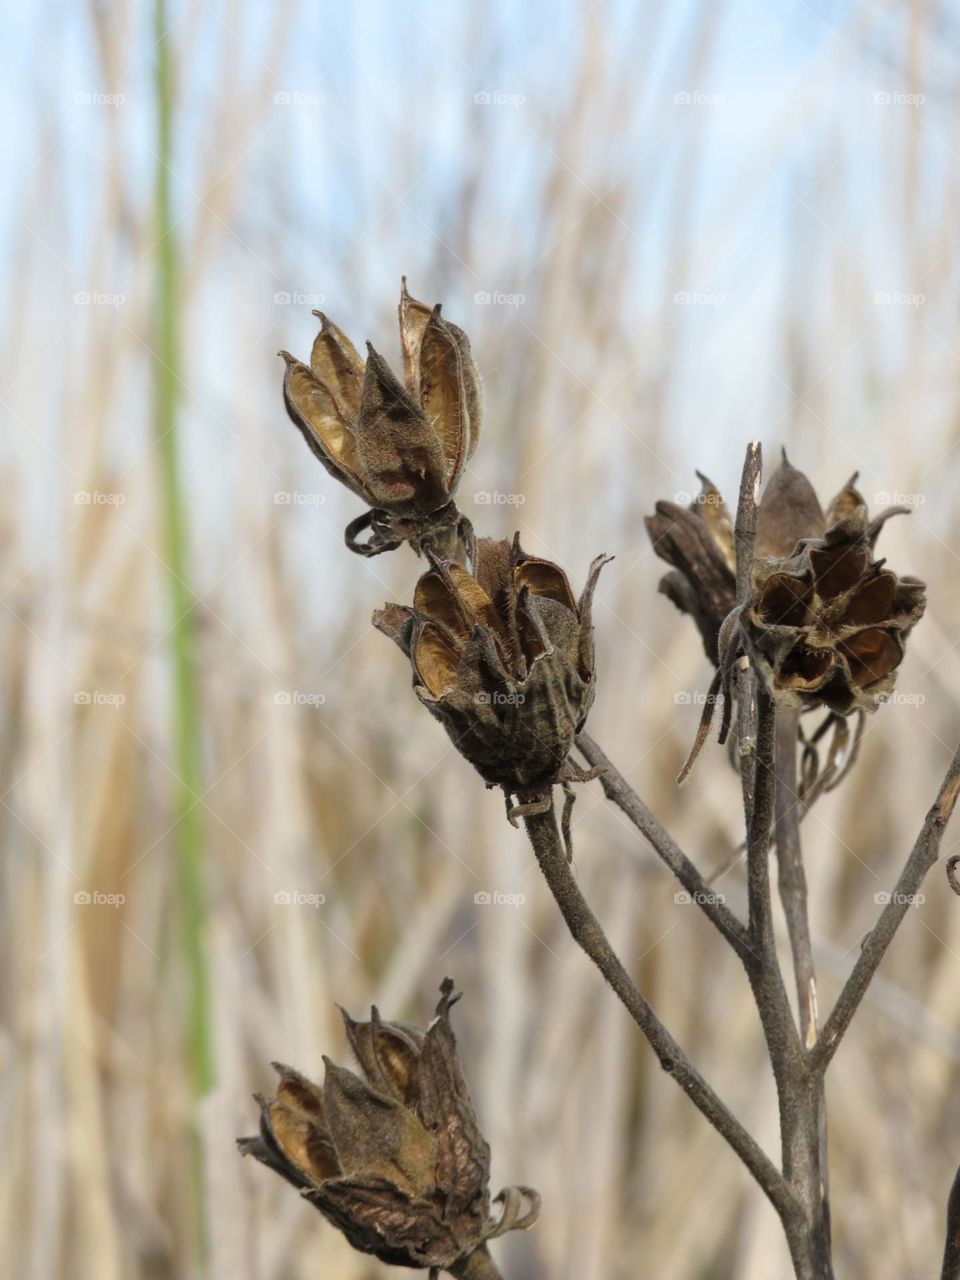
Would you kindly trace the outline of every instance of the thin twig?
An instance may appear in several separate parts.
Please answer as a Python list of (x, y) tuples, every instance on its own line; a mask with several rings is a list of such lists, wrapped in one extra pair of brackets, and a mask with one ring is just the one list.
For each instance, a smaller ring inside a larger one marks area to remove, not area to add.
[(606, 796), (619, 808), (648, 841), (657, 855), (683, 886), (691, 897), (742, 959), (746, 960), (750, 948), (746, 929), (742, 923), (709, 886), (699, 870), (641, 799), (631, 785), (611, 762), (599, 745), (585, 732), (577, 737), (577, 746), (592, 766), (601, 768), (600, 780)]
[(738, 603), (743, 604), (749, 597), (751, 590), (751, 577), (755, 548), (760, 481), (762, 470), (762, 450), (759, 442), (751, 441), (747, 447), (741, 479), (734, 533)]
[(960, 1280), (960, 1168), (958, 1168), (948, 1200), (946, 1222), (946, 1241), (941, 1276), (941, 1280)]
[(786, 921), (793, 959), (801, 1036), (806, 1049), (812, 1049), (818, 1035), (817, 992), (809, 922), (807, 883), (802, 857), (799, 823), (801, 811), (798, 794), (796, 768), (798, 712), (789, 708), (778, 708), (776, 715), (776, 794), (774, 828), (778, 868), (778, 889)]
[(775, 759), (775, 704), (769, 694), (758, 685), (755, 696), (757, 723), (752, 803), (747, 826), (747, 874), (750, 936), (753, 943), (765, 957), (775, 953), (769, 868), (770, 833), (774, 815), (776, 786)]
[(524, 822), (540, 867), (573, 938), (593, 961), (649, 1042), (665, 1071), (669, 1073), (707, 1119), (727, 1141), (756, 1179), (782, 1219), (796, 1217), (797, 1205), (785, 1179), (755, 1141), (694, 1067), (683, 1050), (659, 1019), (630, 977), (580, 891), (565, 852), (553, 810), (547, 813), (525, 817)]
[[(759, 442), (750, 442), (747, 447), (741, 478), (734, 532), (738, 608), (743, 608), (748, 602), (751, 592), (752, 570), (754, 560), (760, 483), (762, 471), (762, 450)], [(746, 821), (749, 826), (753, 808), (753, 790), (755, 777), (756, 721), (757, 712), (754, 695), (755, 677), (746, 658), (737, 662), (735, 681), (738, 716), (737, 729), (737, 748)]]
[(907, 911), (913, 902), (927, 873), (938, 859), (942, 837), (960, 794), (960, 747), (957, 748), (934, 803), (927, 814), (924, 823), (887, 904), (862, 946), (859, 957), (830, 1014), (812, 1057), (817, 1069), (823, 1072), (831, 1060)]

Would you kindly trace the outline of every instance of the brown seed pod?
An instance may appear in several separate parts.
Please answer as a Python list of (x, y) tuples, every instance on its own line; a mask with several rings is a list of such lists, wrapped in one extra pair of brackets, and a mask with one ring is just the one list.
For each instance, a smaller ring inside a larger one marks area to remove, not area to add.
[[(320, 311), (321, 329), (314, 343), (309, 366), (282, 351), (285, 362), (284, 399), (287, 412), (322, 465), (337, 479), (368, 504), (370, 509), (347, 526), (346, 541), (351, 550), (370, 557), (409, 541), (416, 551), (427, 550), (465, 563), (472, 553), (473, 537), (469, 521), (459, 513), (453, 500), (464, 467), (477, 446), (482, 416), (481, 384), (465, 332), (442, 318), (440, 304), (431, 309), (410, 296), (403, 280), (399, 315), (404, 374), (402, 383), (369, 343), (365, 363), (347, 336)], [(366, 542), (357, 540), (364, 531), (370, 533)]]
[(413, 608), (392, 603), (374, 615), (374, 624), (398, 643), (411, 662), (415, 692), (425, 707), (444, 726), (458, 750), (477, 769), (486, 783), (525, 803), (542, 803), (554, 783), (578, 776), (567, 756), (594, 700), (595, 674), (591, 611), (597, 579), (607, 557), (594, 559), (584, 593), (576, 601), (564, 571), (552, 562), (527, 555), (515, 541), (478, 540), (475, 576), (456, 564), (435, 560), (416, 586)]
[(528, 1187), (508, 1188), (494, 1199), (504, 1210), (494, 1217), (489, 1192), (489, 1148), (479, 1128), (462, 1071), (449, 1014), (458, 997), (449, 978), (444, 980), (434, 1020), (426, 1030), (403, 1023), (382, 1021), (375, 1007), (368, 1022), (355, 1022), (344, 1012), (345, 1027), (362, 1074), (343, 1069), (327, 1059), (325, 1081), (320, 1087), (290, 1067), (274, 1063), (280, 1079), (274, 1098), (257, 1097), (261, 1110), (259, 1135), (238, 1140), (239, 1148), (287, 1179), (359, 1250), (392, 1265), (442, 1269), (468, 1274), (470, 1257), (483, 1250), (485, 1241), (509, 1230), (531, 1227), (539, 1214), (539, 1195)]

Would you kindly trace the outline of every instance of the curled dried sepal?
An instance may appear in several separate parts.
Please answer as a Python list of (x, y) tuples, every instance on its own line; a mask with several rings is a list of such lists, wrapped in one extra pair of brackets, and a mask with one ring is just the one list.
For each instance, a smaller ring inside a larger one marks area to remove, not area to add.
[(356, 1022), (344, 1011), (345, 1028), (363, 1074), (343, 1069), (327, 1059), (324, 1085), (318, 1086), (284, 1064), (274, 1064), (280, 1078), (275, 1098), (256, 1096), (261, 1108), (259, 1135), (239, 1140), (238, 1146), (292, 1183), (357, 1249), (394, 1265), (449, 1270), (456, 1275), (471, 1276), (486, 1239), (533, 1225), (539, 1208), (539, 1195), (527, 1187), (508, 1188), (494, 1199), (504, 1210), (493, 1216), (489, 1192), (489, 1148), (481, 1132), (466, 1086), (449, 1015), (459, 997), (450, 979), (444, 979), (435, 1018), (425, 1030), (401, 1022), (384, 1022), (374, 1007), (368, 1022)]
[(490, 787), (499, 786), (523, 806), (544, 804), (554, 783), (583, 779), (568, 758), (576, 734), (583, 726), (596, 689), (591, 605), (600, 571), (609, 558), (602, 555), (593, 562), (584, 591), (577, 601), (561, 567), (523, 552), (517, 536), (513, 542), (479, 539), (473, 575), (457, 564), (431, 557), (431, 569), (418, 580), (412, 608), (391, 603), (374, 615), (374, 624), (400, 646), (411, 663), (415, 693)]
[(346, 544), (359, 555), (377, 555), (408, 541), (418, 552), (425, 550), (466, 563), (472, 556), (474, 541), (470, 522), (458, 512), (453, 499), (464, 468), (477, 445), (482, 417), (481, 385), (465, 332), (442, 317), (439, 304), (432, 309), (410, 297), (404, 278), (399, 313), (405, 379), (400, 381), (380, 354), (369, 344), (365, 363), (346, 335), (320, 311), (321, 330), (314, 342), (309, 366), (281, 351), (285, 363), (284, 399), (288, 414), (326, 470), (367, 503), (370, 510), (347, 526)]

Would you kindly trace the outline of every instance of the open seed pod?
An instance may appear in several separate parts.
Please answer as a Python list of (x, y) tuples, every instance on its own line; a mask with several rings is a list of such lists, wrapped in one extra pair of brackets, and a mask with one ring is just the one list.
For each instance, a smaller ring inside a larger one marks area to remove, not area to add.
[(307, 365), (285, 352), (284, 400), (288, 414), (317, 458), (331, 474), (364, 501), (371, 509), (348, 525), (345, 537), (350, 550), (370, 557), (408, 542), (419, 552), (425, 550), (466, 563), (472, 552), (473, 536), (469, 521), (459, 513), (453, 500), (462, 472), (478, 442), (482, 413), (481, 383), (464, 331), (442, 318), (440, 305), (431, 308), (411, 297), (403, 280), (399, 315), (403, 363), (402, 382), (369, 343), (365, 363), (347, 336), (320, 311), (321, 327)]
[(275, 1097), (257, 1097), (261, 1110), (259, 1135), (238, 1140), (239, 1148), (284, 1177), (340, 1231), (354, 1248), (395, 1266), (446, 1271), (464, 1280), (487, 1275), (485, 1242), (508, 1231), (532, 1226), (539, 1213), (539, 1195), (528, 1187), (510, 1187), (494, 1198), (501, 1212), (492, 1214), (489, 1187), (490, 1151), (480, 1129), (464, 1079), (449, 1014), (458, 997), (450, 979), (444, 979), (435, 1018), (426, 1030), (404, 1023), (382, 1021), (375, 1007), (368, 1022), (355, 1022), (344, 1012), (347, 1034), (359, 1064), (360, 1075), (326, 1060), (325, 1082), (319, 1086), (291, 1068), (275, 1062), (279, 1078)]

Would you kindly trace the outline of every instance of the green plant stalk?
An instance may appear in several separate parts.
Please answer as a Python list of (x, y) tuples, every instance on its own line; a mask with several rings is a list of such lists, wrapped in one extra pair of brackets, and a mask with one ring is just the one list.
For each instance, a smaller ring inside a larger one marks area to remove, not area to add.
[[(176, 426), (180, 362), (178, 252), (173, 229), (170, 183), (173, 135), (173, 77), (166, 0), (155, 0), (154, 13), (157, 156), (155, 195), (156, 250), (155, 425), (160, 474), (165, 561), (173, 623), (170, 631), (173, 687), (173, 761), (178, 780), (175, 803), (178, 821), (175, 832), (180, 936), (189, 987), (185, 1038), (194, 1097), (200, 1099), (215, 1082), (209, 1011), (209, 982), (204, 947), (206, 904), (204, 881), (204, 837), (199, 800), (202, 790), (201, 725), (194, 643), (193, 598), (187, 583), (187, 532), (179, 466)], [(194, 1126), (195, 1187), (201, 1254), (203, 1250), (203, 1167), (199, 1134)]]

